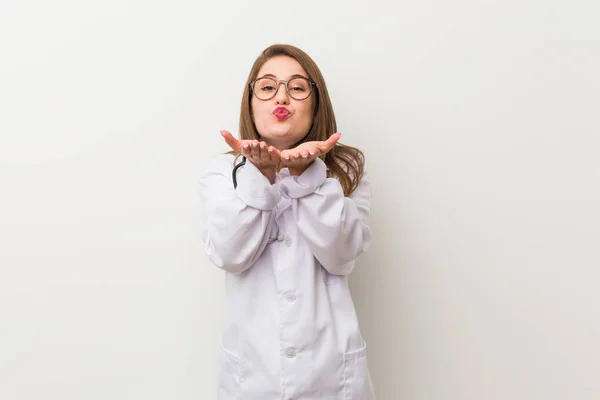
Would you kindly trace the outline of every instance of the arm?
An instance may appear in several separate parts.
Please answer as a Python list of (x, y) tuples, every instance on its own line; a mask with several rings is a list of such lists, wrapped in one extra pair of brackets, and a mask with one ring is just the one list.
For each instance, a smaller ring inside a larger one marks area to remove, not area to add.
[(304, 239), (321, 265), (330, 273), (338, 275), (349, 275), (353, 266), (352, 261), (361, 254), (369, 247), (371, 240), (371, 231), (368, 225), (371, 193), (368, 177), (365, 172), (359, 185), (350, 197), (345, 197), (341, 186), (338, 180), (333, 178), (326, 178), (326, 165), (321, 159), (316, 159), (300, 176), (291, 176), (284, 169), (281, 174), (285, 174), (280, 181), (282, 196), (291, 198), (293, 211), (298, 227)]
[(231, 156), (221, 156), (216, 159), (201, 178), (200, 182), (204, 221), (203, 238), (207, 255), (216, 266), (231, 273), (238, 274), (250, 268), (263, 252), (269, 239), (269, 234), (274, 223), (274, 210), (280, 198), (280, 194), (277, 186), (271, 185), (268, 179), (249, 161), (237, 171), (238, 186), (234, 190), (231, 175), (233, 168)]

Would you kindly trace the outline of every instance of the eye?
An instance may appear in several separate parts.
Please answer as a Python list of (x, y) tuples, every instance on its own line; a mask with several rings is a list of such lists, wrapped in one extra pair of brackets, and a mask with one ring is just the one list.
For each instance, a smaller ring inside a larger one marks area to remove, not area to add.
[(269, 78), (261, 78), (256, 81), (255, 85), (255, 89), (262, 92), (272, 92), (276, 91), (276, 82), (273, 80)]
[(295, 78), (288, 83), (288, 89), (293, 92), (299, 93), (303, 93), (309, 91), (309, 83), (305, 79)]

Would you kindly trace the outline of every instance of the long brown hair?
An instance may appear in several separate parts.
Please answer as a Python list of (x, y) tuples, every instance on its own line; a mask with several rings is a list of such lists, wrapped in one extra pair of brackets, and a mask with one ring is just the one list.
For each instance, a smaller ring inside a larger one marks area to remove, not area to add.
[[(260, 140), (260, 136), (253, 121), (251, 105), (252, 92), (249, 84), (256, 79), (259, 71), (266, 61), (275, 56), (287, 56), (296, 60), (303, 68), (311, 80), (316, 83), (316, 89), (312, 94), (315, 98), (313, 121), (311, 128), (306, 136), (295, 145), (310, 141), (324, 141), (333, 134), (337, 132), (337, 127), (334, 112), (323, 76), (316, 64), (309, 55), (300, 49), (291, 45), (281, 44), (275, 44), (265, 49), (255, 61), (249, 74), (244, 90), (241, 107), (239, 131), (241, 140)], [(342, 186), (345, 196), (349, 196), (356, 188), (362, 178), (364, 167), (364, 155), (359, 149), (338, 143), (327, 154), (321, 157), (328, 168), (327, 176), (337, 178)]]

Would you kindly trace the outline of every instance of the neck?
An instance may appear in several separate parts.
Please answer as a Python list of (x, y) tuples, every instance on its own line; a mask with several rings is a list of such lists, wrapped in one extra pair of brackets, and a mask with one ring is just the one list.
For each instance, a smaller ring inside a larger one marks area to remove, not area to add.
[(293, 147), (293, 143), (282, 142), (269, 140), (264, 139), (265, 143), (269, 146), (273, 146), (274, 147), (280, 151), (291, 149)]

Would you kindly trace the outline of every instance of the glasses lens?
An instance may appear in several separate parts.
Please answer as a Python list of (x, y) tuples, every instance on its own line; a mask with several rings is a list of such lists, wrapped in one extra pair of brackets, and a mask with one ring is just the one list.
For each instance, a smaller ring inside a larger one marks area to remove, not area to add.
[(288, 82), (288, 91), (291, 97), (298, 100), (303, 100), (307, 98), (311, 93), (312, 87), (311, 83), (306, 79), (302, 78), (294, 78)]
[(277, 84), (275, 80), (268, 78), (261, 78), (255, 82), (253, 87), (254, 93), (259, 99), (263, 100), (267, 100), (271, 98), (275, 95), (277, 88)]

